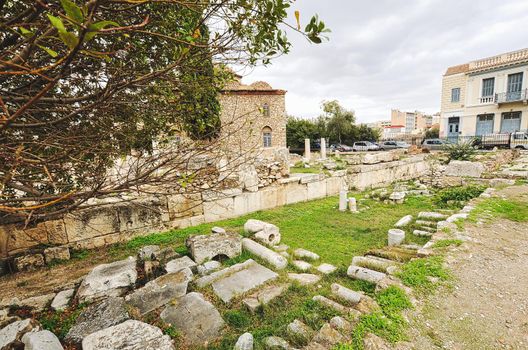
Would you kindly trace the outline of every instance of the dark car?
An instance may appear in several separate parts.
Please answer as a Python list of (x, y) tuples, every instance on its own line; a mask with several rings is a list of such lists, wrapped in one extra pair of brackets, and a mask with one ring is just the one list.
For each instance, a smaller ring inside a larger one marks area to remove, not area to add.
[(410, 145), (404, 142), (400, 141), (382, 141), (379, 146), (381, 150), (401, 149), (406, 149), (410, 148)]

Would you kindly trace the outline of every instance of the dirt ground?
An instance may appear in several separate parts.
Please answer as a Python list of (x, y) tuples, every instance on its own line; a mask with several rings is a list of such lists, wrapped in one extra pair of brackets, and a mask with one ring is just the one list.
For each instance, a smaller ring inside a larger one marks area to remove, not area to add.
[[(413, 348), (422, 350), (431, 349), (469, 350), (502, 349), (528, 349), (528, 223), (517, 223), (506, 220), (495, 219), (488, 223), (466, 224), (465, 233), (471, 240), (447, 254), (446, 263), (456, 277), (451, 290), (442, 290), (424, 300), (409, 316), (411, 323), (411, 337)], [(506, 188), (498, 193), (507, 198), (528, 198), (528, 186)]]

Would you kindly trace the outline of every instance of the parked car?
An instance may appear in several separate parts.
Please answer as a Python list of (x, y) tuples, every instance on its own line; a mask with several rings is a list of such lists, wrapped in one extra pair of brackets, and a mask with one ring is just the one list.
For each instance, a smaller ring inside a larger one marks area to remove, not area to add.
[(427, 139), (422, 143), (422, 147), (423, 149), (436, 150), (442, 150), (445, 146), (446, 145), (450, 143), (448, 141), (440, 139)]
[(375, 151), (380, 150), (380, 147), (377, 145), (371, 142), (367, 141), (361, 141), (359, 142), (355, 142), (352, 148), (354, 152), (361, 151)]
[(353, 151), (352, 147), (349, 146), (344, 144), (332, 144), (330, 147), (331, 150), (333, 151), (337, 150), (340, 152), (351, 152)]
[(401, 149), (406, 149), (410, 148), (410, 145), (405, 142), (399, 141), (383, 141), (379, 146), (381, 150)]
[(521, 149), (528, 150), (528, 133), (526, 132), (516, 132), (511, 134), (510, 139), (510, 148), (513, 149)]

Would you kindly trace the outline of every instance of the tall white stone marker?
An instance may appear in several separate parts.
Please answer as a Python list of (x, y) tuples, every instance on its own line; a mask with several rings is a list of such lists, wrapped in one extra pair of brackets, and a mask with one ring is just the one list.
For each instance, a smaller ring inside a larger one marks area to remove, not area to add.
[(339, 211), (346, 211), (347, 207), (347, 201), (348, 203), (347, 196), (347, 192), (346, 190), (342, 190), (340, 191), (339, 202)]
[(309, 162), (311, 158), (310, 143), (310, 139), (305, 139), (305, 149), (304, 156), (307, 162)]
[(320, 149), (321, 159), (324, 160), (325, 160), (327, 156), (326, 151), (326, 140), (325, 138), (321, 138), (320, 141)]

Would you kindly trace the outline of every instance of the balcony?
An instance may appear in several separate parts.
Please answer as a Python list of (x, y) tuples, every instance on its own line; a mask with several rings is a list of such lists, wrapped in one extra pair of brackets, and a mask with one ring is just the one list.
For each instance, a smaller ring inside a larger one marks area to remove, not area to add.
[(495, 102), (496, 104), (500, 104), (517, 102), (521, 102), (527, 103), (528, 89), (525, 89), (525, 90), (514, 92), (497, 93), (495, 96)]

